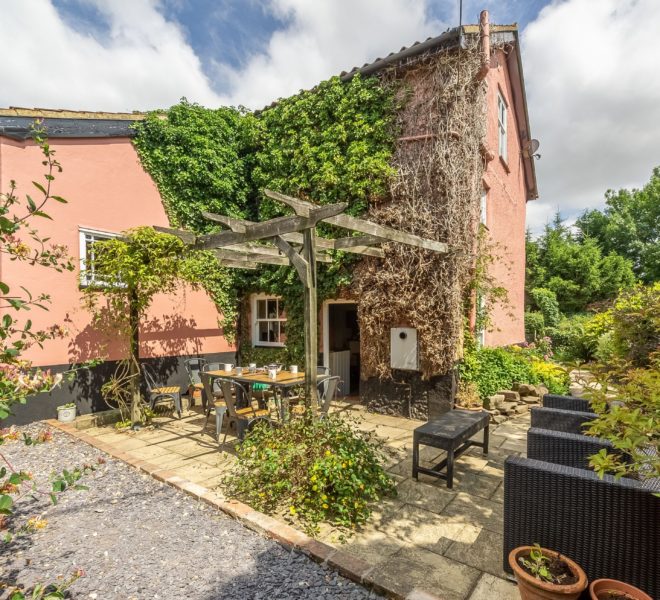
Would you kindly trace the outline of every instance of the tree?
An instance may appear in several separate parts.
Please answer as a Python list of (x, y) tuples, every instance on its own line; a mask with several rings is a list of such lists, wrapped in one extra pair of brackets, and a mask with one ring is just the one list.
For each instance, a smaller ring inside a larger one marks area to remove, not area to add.
[(534, 288), (544, 288), (555, 293), (561, 312), (570, 313), (582, 311), (590, 303), (615, 297), (619, 290), (634, 285), (635, 278), (630, 261), (612, 252), (604, 258), (597, 241), (593, 238), (585, 236), (576, 236), (563, 222), (558, 213), (553, 222), (547, 225), (542, 235), (534, 241), (528, 233), (526, 246), (527, 260), (527, 279), (526, 284), (528, 295)]
[(222, 312), (224, 319), (234, 318), (234, 300), (228, 291), (230, 287), (227, 269), (221, 267), (212, 252), (192, 249), (175, 236), (155, 232), (151, 227), (142, 227), (126, 232), (123, 238), (101, 241), (95, 248), (95, 283), (84, 290), (88, 308), (92, 311), (95, 324), (123, 336), (128, 346), (126, 358), (120, 362), (114, 376), (103, 387), (102, 391), (106, 399), (118, 404), (125, 418), (127, 409), (132, 424), (143, 422), (144, 414), (140, 390), (141, 377), (139, 360), (140, 324), (156, 295), (173, 293), (184, 281), (197, 289), (204, 287)]
[(615, 253), (631, 261), (635, 273), (643, 282), (650, 283), (660, 280), (660, 166), (653, 170), (650, 181), (642, 188), (630, 190), (622, 189), (617, 192), (610, 190), (606, 193), (606, 207), (604, 211), (588, 210), (576, 222), (582, 238), (590, 237), (596, 240), (603, 253), (608, 255)]

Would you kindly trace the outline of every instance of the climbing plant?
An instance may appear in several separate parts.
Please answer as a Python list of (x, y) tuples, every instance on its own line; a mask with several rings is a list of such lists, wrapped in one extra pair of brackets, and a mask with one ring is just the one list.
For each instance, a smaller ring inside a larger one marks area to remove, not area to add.
[[(202, 210), (259, 221), (284, 213), (284, 206), (262, 198), (260, 190), (265, 187), (321, 203), (349, 201), (349, 214), (362, 214), (370, 203), (385, 196), (394, 171), (390, 163), (394, 146), (396, 106), (393, 86), (382, 86), (378, 80), (356, 77), (346, 84), (335, 77), (310, 90), (283, 100), (256, 114), (230, 109), (208, 109), (183, 101), (164, 112), (154, 112), (136, 126), (135, 144), (142, 163), (157, 184), (173, 225), (185, 227), (199, 233), (211, 230), (213, 224), (201, 216)], [(262, 362), (270, 360), (300, 361), (303, 353), (303, 290), (295, 271), (288, 267), (264, 267), (254, 272), (235, 271), (222, 277), (223, 293), (238, 298), (257, 291), (282, 296), (289, 321), (287, 347), (283, 349), (251, 349), (246, 308), (243, 312), (241, 349), (244, 356)], [(336, 252), (331, 264), (319, 264), (318, 277), (319, 301), (335, 296), (350, 283), (352, 268), (356, 261), (353, 255)], [(331, 226), (324, 226), (320, 235), (336, 235)], [(225, 318), (225, 332), (231, 335), (231, 319)], [(216, 302), (224, 312), (226, 307)]]
[(212, 224), (201, 216), (202, 210), (239, 217), (246, 215), (250, 192), (249, 164), (256, 138), (256, 124), (253, 116), (233, 108), (209, 109), (183, 100), (166, 111), (150, 112), (144, 120), (136, 122), (134, 143), (142, 164), (152, 177), (158, 187), (171, 223), (175, 225), (201, 232), (207, 231)]
[(222, 268), (212, 253), (193, 249), (174, 236), (157, 232), (149, 226), (127, 231), (122, 238), (102, 241), (95, 246), (94, 283), (83, 290), (88, 307), (93, 315), (95, 324), (104, 330), (122, 335), (128, 346), (127, 358), (120, 362), (114, 375), (103, 385), (101, 392), (108, 403), (119, 406), (124, 421), (130, 416), (131, 423), (143, 422), (145, 414), (140, 393), (139, 339), (140, 323), (158, 293), (173, 293), (184, 281), (195, 289), (204, 288), (221, 309), (225, 319), (234, 317), (234, 306), (226, 269)]

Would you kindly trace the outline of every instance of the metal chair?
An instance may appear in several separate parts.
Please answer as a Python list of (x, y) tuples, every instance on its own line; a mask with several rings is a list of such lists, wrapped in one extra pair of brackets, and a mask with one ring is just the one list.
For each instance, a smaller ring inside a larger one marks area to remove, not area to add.
[(142, 364), (142, 368), (147, 386), (148, 399), (151, 410), (153, 410), (155, 405), (159, 402), (168, 401), (173, 401), (175, 409), (180, 419), (182, 415), (181, 390), (180, 386), (156, 386), (154, 373), (146, 364)]
[(184, 367), (187, 373), (189, 381), (189, 386), (190, 406), (194, 406), (194, 396), (195, 390), (199, 390), (203, 395), (203, 384), (201, 380), (200, 375), (207, 363), (206, 359), (200, 358), (191, 358), (184, 360)]
[(318, 367), (317, 365), (317, 375), (325, 375), (330, 376), (330, 371), (329, 367), (327, 367), (319, 365)]
[(200, 374), (203, 387), (204, 409), (206, 418), (202, 430), (205, 431), (211, 411), (215, 411), (216, 429), (216, 438), (219, 443), (220, 436), (225, 414), (227, 413), (227, 405), (225, 401), (218, 398), (222, 397), (222, 392), (215, 392), (213, 388), (215, 384), (214, 378), (204, 371)]
[[(214, 377), (211, 380), (210, 392), (207, 392), (206, 388), (204, 388), (202, 396), (202, 407), (205, 412), (211, 402), (211, 404), (219, 398), (223, 396), (218, 383)], [(202, 372), (222, 370), (220, 362), (208, 362), (202, 367)]]
[[(332, 377), (327, 377), (317, 383), (317, 396), (319, 417), (323, 417), (327, 416), (331, 403), (336, 399), (340, 381), (340, 376), (334, 376)], [(306, 408), (304, 404), (298, 404), (291, 408), (291, 413), (298, 416), (304, 414)]]
[[(217, 380), (220, 384), (227, 410), (228, 419), (228, 424), (222, 444), (225, 444), (229, 428), (233, 423), (236, 428), (236, 433), (239, 440), (243, 440), (246, 432), (250, 431), (255, 424), (259, 422), (266, 422), (271, 423), (269, 411), (264, 409), (256, 409), (252, 406), (251, 399), (251, 393), (246, 387), (230, 379), (218, 378)], [(237, 408), (235, 399), (242, 395), (247, 401), (247, 406), (244, 408)]]

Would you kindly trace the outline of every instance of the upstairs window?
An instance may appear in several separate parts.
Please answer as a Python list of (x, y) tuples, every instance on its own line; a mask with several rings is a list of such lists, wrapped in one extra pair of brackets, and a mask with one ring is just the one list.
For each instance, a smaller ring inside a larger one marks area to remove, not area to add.
[(268, 296), (258, 295), (253, 297), (252, 306), (253, 346), (260, 346), (281, 347), (285, 346), (286, 340), (286, 316), (281, 299), (275, 296)]
[(80, 285), (84, 287), (92, 285), (105, 285), (105, 282), (95, 273), (95, 267), (96, 251), (103, 242), (119, 237), (119, 234), (98, 231), (90, 229), (80, 228), (79, 232), (80, 250)]
[(501, 93), (498, 93), (498, 123), (499, 145), (499, 156), (507, 163), (507, 114), (508, 110), (507, 105)]

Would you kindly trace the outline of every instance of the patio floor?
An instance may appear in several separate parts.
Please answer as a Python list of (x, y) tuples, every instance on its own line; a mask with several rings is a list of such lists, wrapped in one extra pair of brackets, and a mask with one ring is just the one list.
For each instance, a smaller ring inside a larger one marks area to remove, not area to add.
[[(378, 576), (403, 595), (415, 588), (420, 588), (448, 600), (513, 600), (519, 597), (515, 585), (506, 580), (502, 567), (502, 540), (503, 462), (509, 454), (525, 454), (529, 415), (523, 414), (496, 427), (491, 425), (489, 455), (483, 456), (480, 448), (472, 448), (456, 462), (453, 491), (448, 490), (444, 481), (420, 474), (419, 483), (411, 479), (412, 461), (412, 430), (422, 422), (369, 413), (357, 402), (339, 402), (334, 410), (357, 417), (359, 428), (372, 431), (383, 439), (391, 456), (386, 467), (397, 483), (398, 497), (380, 502), (375, 508), (368, 524), (342, 544), (339, 531), (327, 526), (322, 528), (318, 539), (354, 554), (375, 565)], [(218, 486), (235, 461), (229, 436), (222, 452), (215, 439), (213, 418), (202, 434), (204, 417), (193, 409), (180, 420), (169, 417), (156, 417), (157, 427), (122, 434), (110, 426), (89, 429), (85, 432), (137, 458), (147, 460), (186, 479), (212, 489)], [(444, 453), (424, 446), (420, 453), (423, 462), (437, 463)]]

